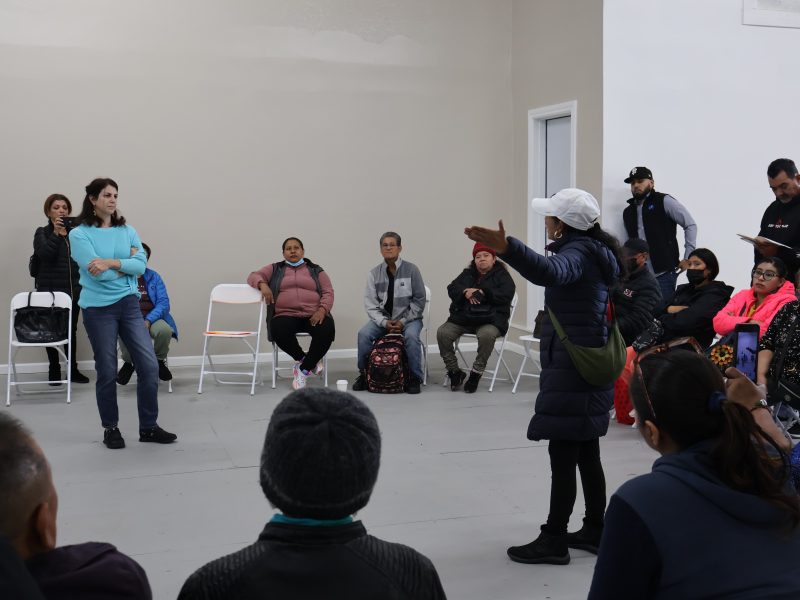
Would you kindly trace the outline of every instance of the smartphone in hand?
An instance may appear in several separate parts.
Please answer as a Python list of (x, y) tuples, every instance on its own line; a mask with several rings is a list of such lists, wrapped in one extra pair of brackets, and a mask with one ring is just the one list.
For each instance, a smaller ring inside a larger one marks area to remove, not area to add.
[(735, 326), (736, 339), (735, 350), (735, 367), (753, 381), (756, 381), (758, 350), (758, 345), (760, 330), (760, 326), (755, 323), (742, 323)]

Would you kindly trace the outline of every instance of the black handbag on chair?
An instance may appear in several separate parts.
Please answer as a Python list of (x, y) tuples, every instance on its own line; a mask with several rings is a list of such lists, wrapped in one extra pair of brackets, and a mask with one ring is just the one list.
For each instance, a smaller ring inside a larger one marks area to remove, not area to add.
[(68, 339), (69, 317), (69, 308), (55, 307), (55, 294), (50, 292), (53, 297), (52, 306), (30, 306), (32, 291), (28, 295), (28, 302), (27, 306), (16, 309), (14, 319), (14, 327), (16, 335), (18, 341), (24, 343), (50, 343)]

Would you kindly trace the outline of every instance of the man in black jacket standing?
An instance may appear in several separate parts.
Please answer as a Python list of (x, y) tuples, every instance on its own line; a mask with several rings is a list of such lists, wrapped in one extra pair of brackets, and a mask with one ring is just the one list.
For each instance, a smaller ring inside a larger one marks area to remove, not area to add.
[(652, 323), (656, 310), (663, 303), (659, 283), (648, 266), (649, 248), (647, 242), (638, 238), (633, 238), (626, 241), (623, 247), (623, 254), (626, 261), (627, 275), (614, 291), (613, 296), (620, 332), (625, 340), (626, 346), (630, 346), (635, 338)]
[[(661, 289), (663, 306), (670, 301), (675, 291), (678, 272), (686, 269), (686, 261), (696, 246), (697, 226), (689, 211), (671, 195), (655, 191), (652, 172), (648, 167), (639, 166), (633, 168), (624, 182), (630, 184), (632, 196), (623, 212), (623, 219), (628, 238), (638, 238), (646, 240), (650, 249), (649, 260)], [(684, 229), (684, 247), (683, 260), (680, 256), (677, 239), (677, 224)]]
[[(787, 278), (793, 282), (800, 267), (798, 253), (800, 249), (800, 175), (794, 161), (786, 158), (778, 158), (770, 164), (767, 171), (768, 183), (776, 199), (768, 206), (762, 217), (760, 230), (756, 239), (758, 243), (755, 252), (755, 263), (765, 256), (779, 256), (786, 264), (789, 272)], [(787, 248), (768, 243), (767, 239), (790, 247)]]

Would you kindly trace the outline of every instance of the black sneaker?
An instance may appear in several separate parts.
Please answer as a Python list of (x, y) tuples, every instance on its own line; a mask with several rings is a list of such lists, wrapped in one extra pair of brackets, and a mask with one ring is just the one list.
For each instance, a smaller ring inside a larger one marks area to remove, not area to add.
[(597, 555), (600, 542), (602, 536), (603, 528), (588, 525), (584, 523), (580, 530), (566, 535), (567, 546), (571, 548), (583, 550), (591, 553)]
[(459, 369), (455, 371), (448, 371), (448, 377), (450, 384), (451, 391), (457, 391), (466, 378), (466, 373)]
[(360, 371), (358, 376), (355, 380), (352, 387), (352, 391), (363, 391), (367, 390), (367, 385), (366, 376), (364, 371)]
[(566, 540), (567, 534), (555, 535), (542, 531), (537, 539), (525, 545), (508, 548), (507, 553), (510, 559), (515, 562), (529, 564), (542, 564), (565, 565), (570, 562), (570, 556)]
[(464, 392), (469, 393), (474, 393), (477, 389), (480, 380), (482, 376), (482, 373), (477, 373), (474, 371), (470, 371), (469, 377), (463, 386)]
[(117, 383), (121, 385), (125, 385), (129, 382), (131, 377), (134, 372), (134, 365), (128, 362), (124, 362), (117, 376)]
[(172, 443), (177, 440), (177, 435), (166, 431), (157, 426), (144, 430), (140, 430), (140, 435), (139, 442), (150, 442), (164, 444)]
[(788, 429), (788, 432), (790, 436), (794, 439), (800, 439), (800, 422), (798, 422)]
[(58, 364), (54, 365), (50, 364), (48, 371), (48, 380), (50, 381), (49, 386), (56, 387), (62, 384), (55, 382), (62, 379), (61, 374), (60, 365)]
[(120, 449), (125, 447), (125, 442), (118, 427), (104, 429), (103, 443), (110, 449)]
[(89, 383), (90, 379), (76, 368), (72, 368), (71, 373), (71, 381), (74, 383), (84, 384)]
[(421, 382), (420, 379), (415, 376), (411, 376), (406, 387), (406, 393), (411, 394), (419, 394), (421, 391), (420, 386)]
[(161, 381), (168, 381), (172, 380), (173, 376), (167, 365), (165, 360), (158, 360), (158, 376)]

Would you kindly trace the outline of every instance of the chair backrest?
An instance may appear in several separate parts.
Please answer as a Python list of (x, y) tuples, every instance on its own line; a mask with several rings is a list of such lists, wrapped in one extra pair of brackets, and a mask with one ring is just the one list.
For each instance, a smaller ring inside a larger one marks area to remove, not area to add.
[(431, 300), (431, 291), (429, 287), (425, 284), (426, 300), (425, 307), (424, 307), (422, 319), (423, 323), (422, 325), (423, 329), (427, 330), (428, 325), (429, 321)]
[(218, 284), (212, 289), (210, 298), (211, 302), (216, 302), (242, 304), (258, 303), (262, 301), (263, 297), (261, 293), (247, 284)]
[(510, 308), (509, 323), (509, 330), (512, 324), (515, 312), (518, 302), (518, 294), (515, 292), (511, 302)]
[(230, 304), (243, 305), (260, 303), (259, 313), (257, 325), (257, 329), (260, 333), (261, 324), (264, 319), (265, 307), (262, 294), (257, 290), (246, 284), (218, 284), (211, 290), (208, 312), (206, 331), (212, 330), (212, 317), (213, 307), (215, 303), (222, 304)]
[(14, 295), (11, 301), (11, 310), (13, 311), (28, 305), (28, 299), (30, 293), (30, 306), (41, 306), (48, 307), (55, 303), (55, 307), (66, 308), (70, 308), (72, 304), (70, 296), (63, 292), (21, 292)]

